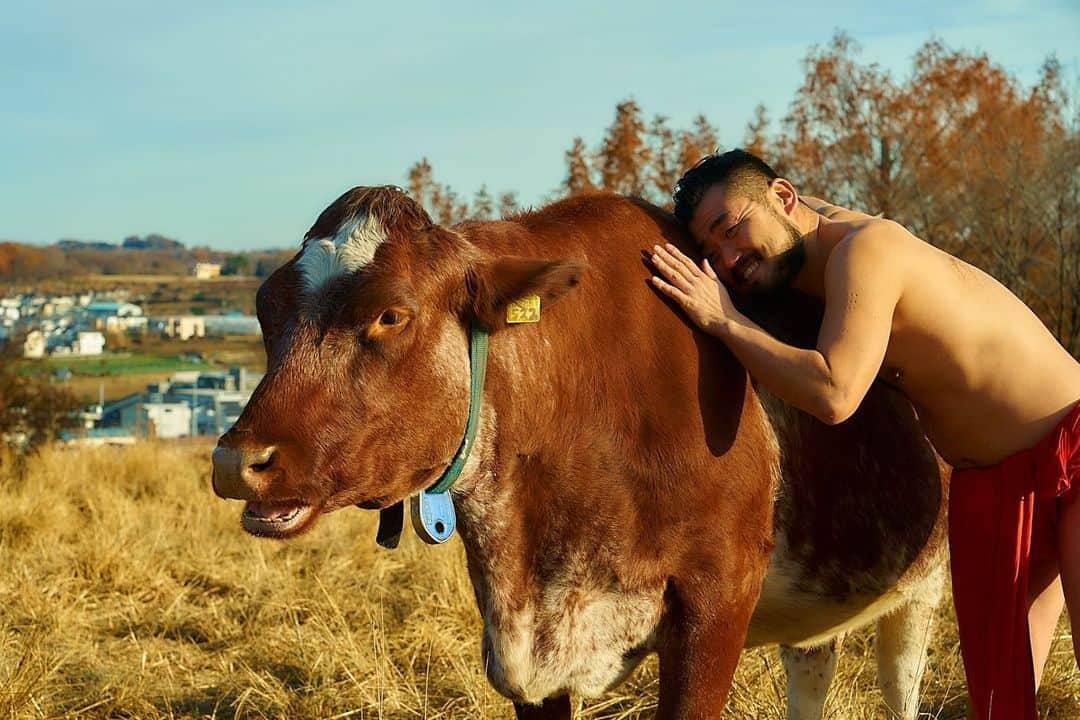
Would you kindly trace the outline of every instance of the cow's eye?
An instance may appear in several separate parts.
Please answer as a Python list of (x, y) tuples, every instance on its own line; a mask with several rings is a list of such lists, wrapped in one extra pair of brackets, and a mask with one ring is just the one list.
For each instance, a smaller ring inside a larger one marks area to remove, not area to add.
[(399, 312), (392, 309), (388, 309), (381, 314), (378, 321), (381, 326), (393, 326), (398, 324), (402, 321), (402, 316)]

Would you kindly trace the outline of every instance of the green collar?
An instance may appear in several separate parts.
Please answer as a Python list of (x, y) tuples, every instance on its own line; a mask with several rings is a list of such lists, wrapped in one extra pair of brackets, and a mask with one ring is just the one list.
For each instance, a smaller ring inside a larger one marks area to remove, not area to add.
[(425, 492), (432, 493), (441, 493), (449, 490), (460, 475), (469, 457), (477, 433), (482, 403), (482, 396), (486, 373), (489, 333), (474, 320), (470, 326), (469, 338), (470, 354), (470, 397), (468, 417), (463, 440), (451, 464), (436, 483)]
[[(474, 321), (470, 327), (469, 339), (470, 349), (470, 402), (465, 433), (459, 449), (450, 465), (433, 485), (412, 498), (413, 526), (422, 539), (429, 543), (440, 543), (446, 541), (453, 533), (456, 522), (452, 498), (446, 493), (460, 475), (467, 461), (476, 437), (482, 402), (482, 394), (486, 371), (488, 344), (488, 333)], [(389, 507), (381, 510), (376, 540), (379, 545), (388, 549), (396, 548), (400, 540), (404, 522), (404, 501), (400, 501)]]

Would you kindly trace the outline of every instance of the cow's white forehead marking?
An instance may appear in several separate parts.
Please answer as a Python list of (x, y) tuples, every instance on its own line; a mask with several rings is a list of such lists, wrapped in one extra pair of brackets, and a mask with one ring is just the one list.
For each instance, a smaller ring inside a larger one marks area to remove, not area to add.
[(306, 245), (297, 263), (300, 270), (305, 292), (309, 294), (316, 293), (335, 277), (358, 270), (371, 262), (379, 245), (386, 240), (386, 234), (378, 219), (370, 215), (359, 215), (343, 223), (332, 238), (312, 239)]

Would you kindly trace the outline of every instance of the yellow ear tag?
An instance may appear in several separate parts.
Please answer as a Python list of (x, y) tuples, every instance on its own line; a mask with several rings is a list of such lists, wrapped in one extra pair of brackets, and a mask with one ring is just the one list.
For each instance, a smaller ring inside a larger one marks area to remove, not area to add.
[(507, 323), (511, 324), (540, 322), (540, 297), (537, 295), (528, 295), (511, 302), (507, 307)]

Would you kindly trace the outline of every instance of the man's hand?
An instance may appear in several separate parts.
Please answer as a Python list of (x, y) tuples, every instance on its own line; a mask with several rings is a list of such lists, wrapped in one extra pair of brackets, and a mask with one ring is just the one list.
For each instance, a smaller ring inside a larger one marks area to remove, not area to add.
[(663, 277), (652, 276), (653, 285), (676, 302), (693, 322), (706, 332), (718, 335), (727, 321), (737, 314), (728, 292), (720, 282), (707, 260), (702, 260), (700, 268), (671, 244), (654, 246), (651, 259), (654, 266)]

